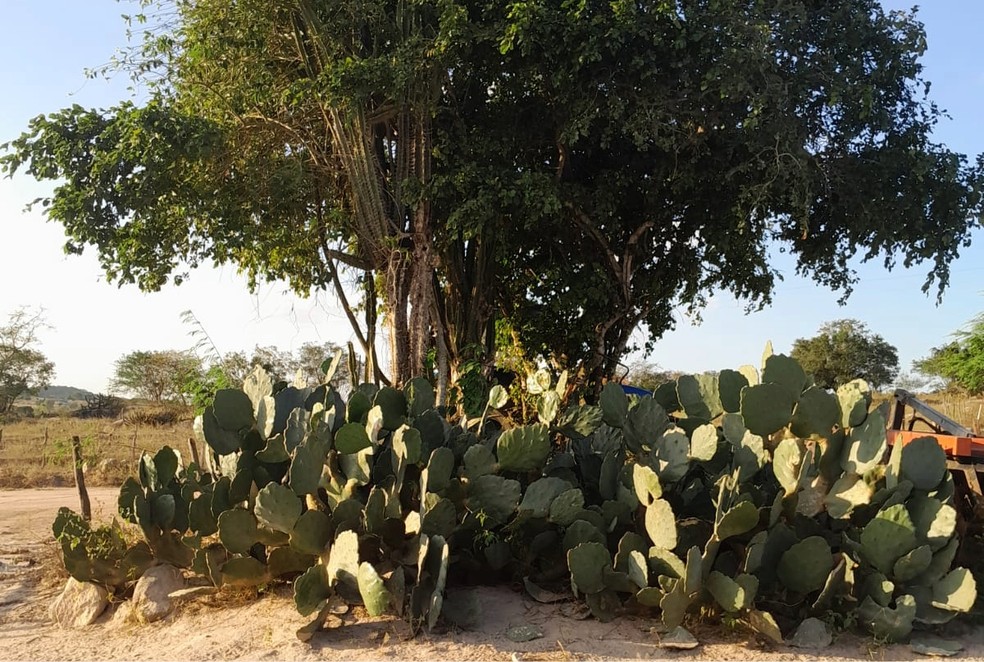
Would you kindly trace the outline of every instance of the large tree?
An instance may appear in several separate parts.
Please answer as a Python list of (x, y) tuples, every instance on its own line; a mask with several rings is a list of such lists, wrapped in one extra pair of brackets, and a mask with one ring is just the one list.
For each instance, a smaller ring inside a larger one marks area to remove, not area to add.
[(922, 373), (944, 379), (947, 384), (952, 384), (972, 394), (984, 394), (984, 312), (970, 321), (967, 326), (954, 334), (955, 338), (952, 342), (932, 349), (928, 356), (914, 362), (914, 367)]
[[(175, 8), (123, 62), (150, 84), (150, 101), (99, 111), (76, 107), (35, 119), (2, 160), (7, 173), (22, 167), (35, 178), (66, 180), (46, 202), (46, 214), (67, 227), (70, 252), (95, 245), (110, 278), (154, 289), (205, 259), (238, 264), (253, 279), (286, 277), (299, 292), (333, 287), (380, 379), (385, 378), (375, 357), (377, 313), (382, 311), (390, 340), (391, 379), (399, 382), (424, 368), (430, 351), (442, 387), (461, 361), (493, 356), (495, 318), (505, 318), (526, 350), (567, 365), (581, 381), (612, 375), (635, 327), (646, 324), (653, 340), (673, 324), (672, 309), (683, 304), (697, 313), (709, 291), (727, 289), (753, 306), (768, 304), (777, 275), (768, 258), (777, 249), (794, 252), (800, 272), (847, 294), (856, 278), (849, 261), (855, 257), (930, 264), (924, 288), (947, 286), (950, 264), (980, 220), (983, 166), (932, 142), (930, 132), (942, 112), (928, 99), (919, 61), (926, 35), (914, 15), (884, 12), (875, 0), (622, 1), (569, 3), (549, 0), (336, 1), (180, 0), (161, 4)], [(361, 318), (343, 286), (346, 274), (363, 296)]]
[(791, 354), (800, 364), (806, 372), (812, 375), (816, 384), (824, 388), (833, 389), (853, 379), (863, 378), (876, 388), (891, 382), (899, 372), (898, 350), (881, 336), (869, 330), (865, 323), (852, 319), (843, 319), (825, 323), (820, 328), (816, 336), (807, 339), (801, 338), (794, 342)]
[(37, 347), (39, 331), (46, 326), (44, 310), (35, 310), (21, 307), (9, 313), (6, 323), (0, 326), (0, 415), (9, 411), (18, 397), (48, 387), (54, 374), (54, 366)]

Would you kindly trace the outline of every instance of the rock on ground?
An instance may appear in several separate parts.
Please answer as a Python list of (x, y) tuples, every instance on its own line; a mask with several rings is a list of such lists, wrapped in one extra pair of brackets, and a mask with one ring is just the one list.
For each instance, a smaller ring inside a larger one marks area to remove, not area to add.
[(79, 581), (73, 578), (69, 578), (62, 592), (49, 607), (49, 617), (62, 627), (68, 628), (83, 627), (91, 624), (101, 615), (108, 605), (108, 593), (106, 589), (93, 583)]
[(152, 622), (162, 619), (170, 613), (173, 607), (169, 594), (184, 588), (184, 580), (180, 571), (175, 567), (168, 565), (159, 565), (148, 569), (137, 582), (135, 587), (132, 601), (136, 616), (142, 622)]

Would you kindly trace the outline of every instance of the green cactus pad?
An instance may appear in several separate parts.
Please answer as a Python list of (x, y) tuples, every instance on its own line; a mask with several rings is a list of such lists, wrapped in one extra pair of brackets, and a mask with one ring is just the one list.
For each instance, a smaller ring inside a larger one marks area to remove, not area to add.
[(967, 568), (960, 567), (950, 572), (932, 587), (933, 607), (949, 611), (966, 613), (971, 610), (977, 597), (977, 591), (975, 578)]
[(299, 496), (316, 492), (319, 486), (324, 467), (324, 457), (319, 457), (308, 445), (302, 445), (295, 448), (289, 471), (289, 484), (292, 491)]
[(405, 384), (403, 389), (407, 404), (409, 415), (415, 417), (421, 415), (426, 411), (434, 408), (436, 401), (434, 389), (430, 383), (424, 378), (418, 377), (411, 380)]
[(350, 422), (342, 426), (335, 434), (335, 449), (341, 454), (353, 454), (370, 447), (372, 443), (363, 424), (356, 422)]
[(886, 412), (883, 407), (879, 407), (868, 414), (863, 423), (852, 430), (842, 450), (841, 461), (841, 468), (846, 472), (862, 475), (880, 464), (887, 448), (886, 435)]
[(790, 422), (795, 401), (789, 390), (784, 386), (773, 383), (764, 383), (754, 386), (749, 386), (742, 390), (740, 412), (744, 420), (745, 425), (750, 432), (763, 437), (767, 437), (784, 427)]
[(781, 632), (774, 618), (770, 613), (754, 609), (750, 609), (745, 616), (745, 622), (754, 630), (767, 638), (776, 644), (780, 644), (784, 643)]
[(652, 546), (647, 553), (647, 562), (652, 573), (657, 577), (662, 576), (673, 578), (683, 578), (686, 573), (686, 567), (684, 562), (673, 552), (657, 546)]
[(353, 531), (362, 532), (365, 527), (365, 515), (364, 506), (357, 498), (347, 498), (339, 502), (333, 510), (331, 514), (332, 524), (334, 525), (336, 533), (342, 531)]
[(734, 413), (740, 411), (740, 395), (743, 388), (750, 385), (748, 378), (740, 372), (728, 369), (724, 369), (718, 375), (720, 399), (722, 407), (725, 412)]
[(493, 473), (495, 469), (496, 459), (494, 455), (487, 446), (480, 444), (476, 444), (468, 448), (463, 457), (464, 473), (470, 480), (474, 480), (481, 476), (487, 475)]
[(716, 426), (709, 424), (705, 424), (696, 428), (691, 435), (689, 457), (692, 459), (700, 461), (710, 461), (716, 453), (718, 442), (718, 432)]
[(203, 411), (202, 418), (203, 434), (208, 445), (219, 455), (227, 455), (235, 452), (240, 449), (241, 438), (237, 432), (225, 430), (219, 424), (215, 417), (213, 408), (210, 406)]
[(585, 602), (591, 613), (599, 622), (606, 623), (611, 621), (615, 618), (617, 610), (622, 606), (621, 600), (613, 590), (607, 589), (597, 593), (586, 594), (585, 598)]
[(897, 598), (895, 609), (879, 605), (870, 597), (866, 597), (862, 602), (858, 611), (858, 621), (868, 627), (877, 638), (890, 642), (900, 641), (911, 633), (916, 612), (916, 602), (912, 595), (903, 595)]
[(571, 524), (566, 530), (563, 540), (563, 548), (566, 553), (580, 544), (590, 542), (598, 543), (603, 545), (606, 541), (606, 537), (598, 527), (591, 523), (585, 520), (578, 519)]
[(285, 438), (282, 434), (278, 434), (271, 437), (267, 440), (264, 448), (256, 454), (256, 459), (269, 464), (284, 462), (291, 458), (287, 451)]
[(366, 561), (359, 565), (357, 576), (359, 589), (367, 612), (372, 617), (378, 617), (384, 614), (391, 603), (393, 596), (388, 590), (383, 580), (372, 565)]
[(544, 477), (535, 481), (528, 486), (519, 507), (520, 512), (526, 511), (533, 517), (544, 518), (548, 516), (552, 502), (571, 486), (566, 481), (553, 477)]
[(571, 405), (557, 420), (557, 430), (568, 437), (587, 437), (593, 434), (602, 424), (602, 411), (600, 407), (591, 405)]
[(508, 391), (503, 386), (496, 384), (490, 389), (487, 403), (490, 408), (497, 410), (502, 408), (508, 403), (509, 399)]
[(295, 408), (288, 417), (286, 428), (283, 434), (286, 452), (290, 453), (300, 445), (306, 436), (309, 427), (310, 417), (308, 411), (302, 408)]
[(842, 428), (852, 428), (861, 424), (865, 420), (872, 399), (870, 386), (863, 380), (857, 379), (840, 386), (837, 390), (837, 396), (840, 404), (841, 414), (841, 420), (840, 424)]
[(710, 421), (723, 413), (724, 409), (720, 393), (719, 376), (710, 372), (698, 375), (680, 377), (677, 382), (677, 391), (678, 399), (688, 418), (695, 418)]
[(830, 546), (824, 538), (817, 536), (811, 536), (793, 545), (782, 555), (778, 568), (778, 575), (781, 582), (791, 591), (804, 594), (822, 589), (833, 566), (833, 559)]
[(289, 547), (275, 547), (269, 551), (267, 562), (268, 569), (270, 577), (277, 578), (302, 573), (315, 564), (317, 557), (309, 554), (302, 554)]
[(914, 525), (917, 538), (921, 541), (928, 543), (934, 552), (944, 547), (955, 534), (957, 519), (957, 512), (953, 507), (936, 499), (920, 495), (912, 497), (905, 503)]
[(433, 450), (428, 460), (426, 471), (426, 478), (423, 482), (427, 492), (440, 493), (447, 489), (449, 484), (454, 466), (454, 454), (449, 448), (441, 447)]
[(904, 446), (901, 452), (901, 463), (900, 472), (902, 477), (911, 481), (917, 489), (929, 491), (935, 488), (940, 484), (946, 472), (946, 454), (933, 437), (921, 437), (913, 440)]
[(641, 535), (631, 531), (624, 534), (619, 542), (615, 559), (614, 568), (619, 571), (624, 572), (628, 572), (629, 560), (629, 556), (632, 551), (637, 551), (641, 553), (644, 561), (650, 545)]
[(383, 428), (390, 431), (398, 429), (406, 420), (407, 408), (407, 398), (403, 392), (397, 389), (390, 387), (383, 387), (377, 392), (373, 401), (373, 405), (381, 408), (383, 416)]
[(604, 572), (606, 568), (610, 569), (612, 564), (611, 555), (603, 544), (595, 542), (583, 542), (567, 552), (568, 567), (571, 573), (571, 580), (577, 591), (587, 594), (597, 593), (605, 589)]
[(203, 536), (208, 536), (217, 532), (218, 528), (217, 519), (212, 515), (210, 494), (203, 494), (190, 502), (188, 515), (189, 523), (189, 528), (197, 534)]
[(726, 413), (722, 418), (722, 431), (725, 439), (735, 446), (740, 446), (742, 440), (747, 430), (745, 426), (744, 421), (740, 414)]
[(786, 495), (790, 495), (798, 491), (800, 470), (806, 448), (800, 439), (792, 438), (786, 438), (781, 441), (774, 451), (772, 465), (775, 476)]
[(671, 413), (681, 411), (682, 409), (677, 396), (677, 386), (676, 381), (669, 381), (657, 386), (653, 393), (653, 398), (666, 412)]
[(917, 544), (914, 525), (904, 505), (898, 504), (879, 512), (864, 528), (861, 534), (861, 554), (876, 569), (886, 575), (892, 572), (895, 562), (902, 556), (915, 548)]
[(494, 475), (481, 476), (470, 483), (468, 491), (468, 509), (474, 513), (483, 513), (488, 527), (504, 524), (516, 510), (519, 504), (521, 496), (521, 487), (519, 482)]
[(941, 549), (933, 554), (933, 558), (926, 570), (917, 577), (913, 583), (922, 586), (932, 586), (946, 575), (950, 569), (956, 556), (959, 546), (959, 540), (955, 536)]
[(892, 574), (894, 579), (900, 582), (907, 582), (913, 580), (928, 569), (933, 557), (933, 552), (929, 545), (922, 545), (912, 550), (899, 558), (894, 565)]
[(648, 506), (655, 500), (662, 496), (662, 489), (659, 478), (654, 470), (647, 466), (636, 463), (632, 465), (632, 479), (636, 497), (641, 505)]
[(551, 502), (548, 517), (549, 521), (563, 527), (569, 526), (576, 520), (579, 513), (584, 508), (584, 495), (582, 490), (577, 488), (573, 488), (564, 491), (560, 494)]
[(753, 603), (758, 584), (757, 580), (754, 576), (745, 574), (738, 577), (741, 581), (734, 580), (720, 572), (715, 570), (710, 573), (704, 583), (705, 587), (719, 605), (727, 612), (737, 612), (751, 607)]
[(223, 584), (231, 586), (256, 586), (268, 582), (270, 578), (266, 565), (251, 557), (238, 557), (228, 560), (221, 568), (221, 573)]
[(667, 580), (666, 589), (660, 603), (662, 621), (665, 627), (671, 629), (677, 627), (682, 624), (687, 611), (693, 603), (693, 598), (685, 592), (683, 579)]
[(551, 445), (547, 427), (539, 424), (514, 427), (502, 433), (497, 440), (496, 450), (500, 468), (504, 471), (526, 472), (542, 469), (550, 452)]
[(331, 518), (323, 512), (316, 510), (308, 510), (299, 517), (290, 533), (290, 546), (300, 553), (305, 554), (319, 555), (324, 552), (331, 538), (332, 532), (332, 525)]
[(824, 498), (824, 504), (829, 515), (836, 519), (845, 519), (856, 509), (869, 503), (873, 495), (873, 487), (856, 474), (847, 473), (837, 480), (831, 487), (828, 493)]
[(762, 375), (762, 382), (779, 385), (785, 388), (795, 403), (799, 400), (802, 392), (807, 386), (807, 376), (797, 361), (790, 357), (783, 355), (772, 355), (765, 360)]
[(258, 520), (261, 524), (273, 530), (289, 534), (300, 516), (302, 508), (302, 504), (299, 498), (288, 488), (280, 484), (271, 482), (258, 492), (256, 499), (255, 513)]
[(253, 513), (246, 510), (236, 508), (224, 512), (220, 514), (217, 521), (219, 538), (225, 548), (231, 553), (246, 554), (257, 541), (257, 523)]
[(358, 582), (359, 560), (359, 541), (358, 534), (353, 531), (344, 531), (339, 533), (330, 549), (327, 571), (329, 582), (339, 590), (346, 588), (351, 592), (358, 594), (359, 588)]
[(347, 403), (346, 412), (346, 423), (357, 423), (363, 426), (367, 416), (373, 405), (369, 397), (361, 391), (357, 390), (352, 392)]
[(216, 421), (221, 428), (229, 432), (238, 432), (243, 429), (253, 427), (254, 421), (253, 404), (247, 394), (237, 389), (220, 389), (215, 394), (212, 407)]
[(428, 494), (426, 498), (427, 502), (427, 508), (421, 519), (421, 533), (430, 536), (437, 535), (443, 537), (449, 537), (457, 526), (457, 514), (455, 506), (451, 500), (439, 497), (433, 494)]
[(299, 614), (306, 616), (320, 609), (322, 604), (330, 598), (333, 594), (330, 584), (326, 566), (319, 563), (311, 567), (294, 581), (294, 598), (295, 606)]
[(690, 442), (686, 434), (678, 429), (672, 429), (659, 436), (655, 443), (651, 457), (651, 463), (660, 479), (661, 483), (670, 484), (680, 480), (688, 472), (690, 464), (689, 460)]
[(714, 536), (719, 542), (734, 536), (743, 535), (757, 526), (759, 521), (759, 511), (751, 501), (742, 501), (724, 512), (719, 522), (715, 525)]
[(536, 406), (537, 411), (540, 422), (546, 425), (552, 424), (558, 414), (561, 399), (559, 394), (552, 390), (544, 392), (537, 401)]
[(669, 419), (664, 409), (650, 397), (644, 397), (639, 400), (634, 407), (630, 409), (627, 415), (625, 424), (622, 430), (625, 443), (629, 449), (635, 452), (640, 452), (644, 447), (653, 448), (660, 436), (670, 425)]
[(665, 549), (672, 550), (677, 546), (677, 534), (675, 517), (669, 502), (662, 499), (656, 499), (646, 508), (645, 523), (646, 531), (654, 545)]
[(793, 413), (790, 425), (791, 432), (798, 437), (806, 438), (815, 435), (825, 438), (829, 437), (834, 427), (840, 423), (841, 417), (840, 403), (836, 397), (820, 387), (812, 386), (803, 391)]

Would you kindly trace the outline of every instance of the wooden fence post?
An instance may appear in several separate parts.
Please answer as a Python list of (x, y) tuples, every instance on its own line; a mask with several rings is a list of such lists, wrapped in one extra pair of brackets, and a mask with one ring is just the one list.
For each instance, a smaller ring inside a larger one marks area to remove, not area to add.
[(81, 444), (79, 436), (73, 436), (72, 441), (74, 472), (76, 484), (79, 494), (81, 509), (83, 518), (87, 521), (91, 521), (91, 506), (88, 494), (85, 485), (83, 470), (83, 462)]
[(136, 461), (136, 446), (138, 431), (138, 425), (135, 424), (131, 447), (131, 462)]
[(49, 439), (49, 433), (48, 424), (46, 421), (45, 425), (42, 444), (41, 449), (42, 468), (46, 467), (47, 461), (47, 446)]
[(193, 437), (189, 437), (188, 442), (191, 454), (192, 461), (198, 466), (200, 472), (202, 470), (201, 466), (197, 447), (195, 441)]
[(0, 450), (4, 449), (3, 448), (3, 428), (0, 428)]

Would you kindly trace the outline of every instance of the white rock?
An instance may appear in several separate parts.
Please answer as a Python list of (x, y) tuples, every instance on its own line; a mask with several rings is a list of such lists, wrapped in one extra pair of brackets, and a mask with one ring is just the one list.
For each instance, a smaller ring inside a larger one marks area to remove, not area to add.
[(63, 628), (83, 627), (91, 624), (101, 615), (108, 605), (108, 593), (106, 589), (93, 583), (79, 581), (73, 578), (69, 578), (62, 592), (49, 607), (49, 617)]
[(184, 588), (184, 581), (181, 572), (175, 567), (168, 565), (160, 565), (149, 568), (138, 581), (135, 587), (132, 601), (137, 618), (144, 622), (152, 622), (162, 619), (170, 613), (173, 607), (169, 594)]
[(133, 624), (135, 617), (135, 610), (131, 601), (125, 601), (117, 605), (111, 621), (112, 627), (122, 627)]

